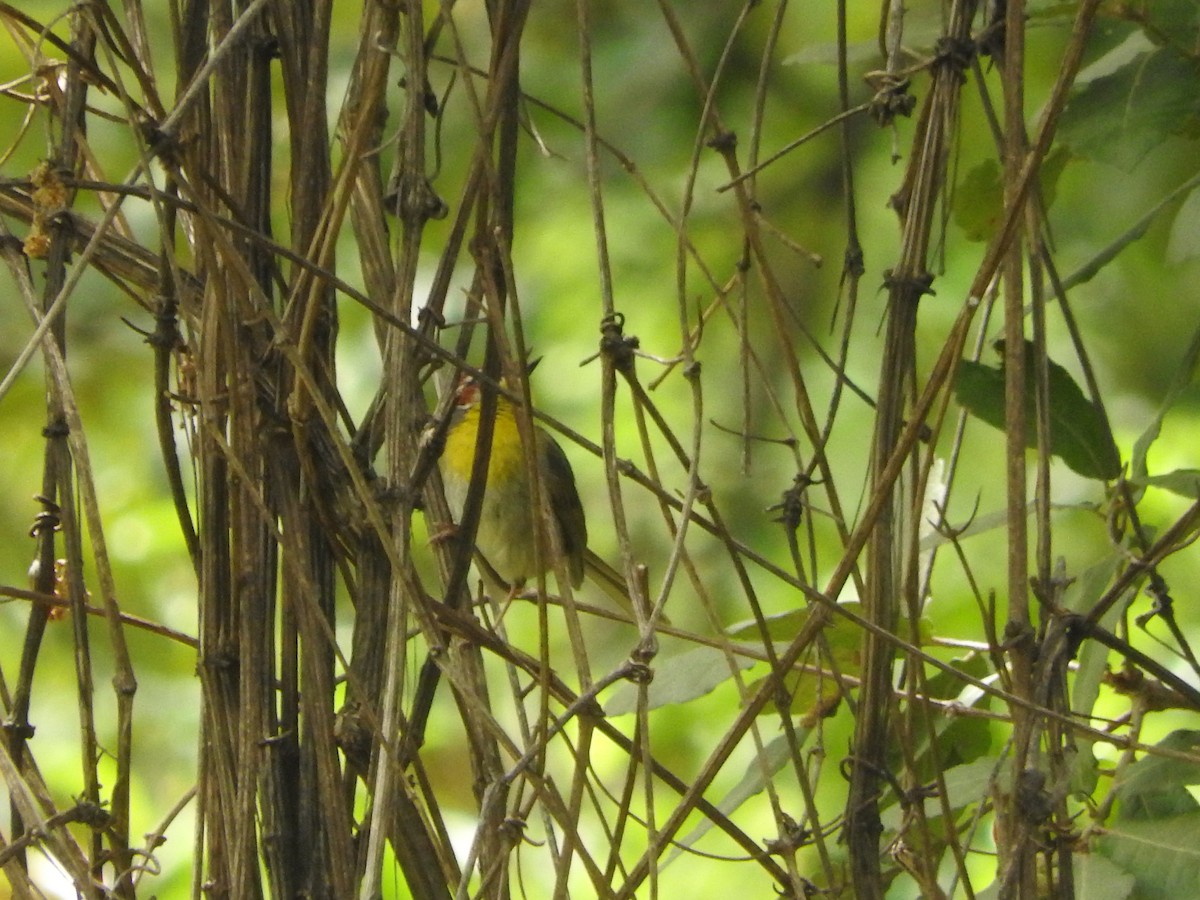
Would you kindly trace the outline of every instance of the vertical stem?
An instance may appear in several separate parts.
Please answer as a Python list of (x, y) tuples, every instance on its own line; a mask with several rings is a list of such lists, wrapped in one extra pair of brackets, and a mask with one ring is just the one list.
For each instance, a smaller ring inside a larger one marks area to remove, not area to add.
[[(1002, 264), (1004, 286), (1006, 478), (1008, 553), (1007, 584), (1008, 605), (1004, 637), (1008, 650), (1013, 693), (1024, 700), (1033, 700), (1032, 674), (1036, 651), (1030, 619), (1028, 589), (1027, 476), (1025, 456), (1026, 440), (1026, 356), (1024, 330), (1023, 216), (1011, 207), (1027, 202), (1018, 193), (1021, 173), (1026, 161), (1028, 143), (1025, 129), (1023, 84), (1024, 42), (1024, 0), (1010, 0), (1006, 14), (1003, 77), (1005, 133), (1004, 154), (1005, 202), (1017, 228)], [(1036, 854), (1029, 825), (1022, 817), (1014, 795), (999, 799), (997, 839), (1001, 870), (1001, 898), (1034, 896)], [(1024, 704), (1013, 706), (1013, 785), (1021, 784), (1021, 774), (1033, 763), (1034, 719)]]
[[(946, 176), (947, 147), (957, 125), (962, 83), (962, 61), (955, 48), (967, 46), (975, 5), (974, 0), (962, 0), (950, 8), (944, 49), (933, 67), (933, 84), (918, 121), (909, 168), (893, 202), (902, 219), (902, 243), (898, 262), (889, 274), (888, 324), (879, 385), (876, 424), (872, 450), (872, 492), (880, 507), (867, 546), (868, 569), (863, 609), (864, 618), (881, 629), (864, 632), (862, 640), (863, 669), (855, 720), (845, 831), (855, 895), (862, 900), (884, 896), (880, 865), (880, 796), (884, 786), (893, 699), (892, 670), (895, 656), (893, 638), (906, 586), (916, 586), (916, 579), (905, 579), (901, 539), (915, 539), (898, 515), (905, 515), (903, 479), (889, 480), (884, 477), (904, 429), (907, 400), (914, 392), (915, 336), (918, 303), (933, 282), (927, 264), (935, 212)], [(899, 29), (898, 6), (892, 5), (888, 21), (889, 37)], [(916, 598), (910, 598), (909, 608), (916, 607)]]

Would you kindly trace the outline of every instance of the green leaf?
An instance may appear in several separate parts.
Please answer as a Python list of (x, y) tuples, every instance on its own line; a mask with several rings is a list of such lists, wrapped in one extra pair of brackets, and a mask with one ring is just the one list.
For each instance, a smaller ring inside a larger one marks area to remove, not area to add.
[[(955, 189), (952, 207), (954, 220), (969, 241), (980, 242), (988, 240), (999, 225), (1003, 211), (1003, 188), (999, 164), (995, 159), (988, 159), (970, 169)], [(1051, 207), (1057, 192), (1057, 183), (1071, 155), (1064, 147), (1057, 147), (1043, 160), (1039, 170), (1039, 181), (1045, 206)]]
[(1200, 364), (1200, 331), (1195, 331), (1190, 343), (1173, 375), (1171, 383), (1155, 417), (1134, 443), (1130, 466), (1130, 474), (1135, 478), (1144, 478), (1148, 476), (1147, 459), (1150, 448), (1159, 437), (1165, 417), (1179, 401), (1193, 381)]
[[(1187, 789), (1189, 785), (1200, 784), (1200, 764), (1173, 758), (1148, 755), (1125, 768), (1115, 788), (1120, 802), (1115, 821), (1160, 819), (1199, 813), (1200, 806)], [(1159, 742), (1158, 747), (1185, 753), (1195, 753), (1200, 747), (1200, 731), (1176, 730)]]
[(1173, 47), (1161, 46), (1139, 54), (1109, 74), (1094, 78), (1075, 93), (1065, 107), (1059, 126), (1060, 141), (1076, 155), (1114, 165), (1125, 170), (1132, 170), (1149, 151), (1171, 136), (1192, 133), (1200, 120), (1200, 82), (1194, 61)]
[(1093, 853), (1075, 853), (1073, 857), (1073, 867), (1075, 896), (1092, 900), (1124, 900), (1131, 897), (1136, 879), (1106, 857)]
[(1136, 14), (1149, 38), (1157, 44), (1173, 47), (1186, 54), (1194, 54), (1200, 34), (1200, 5), (1194, 0), (1143, 0), (1142, 7)]
[(1163, 819), (1128, 820), (1112, 824), (1094, 844), (1093, 852), (1108, 859), (1135, 878), (1135, 885), (1131, 895), (1142, 900), (1177, 900), (1195, 896), (1200, 879), (1200, 812)]
[[(787, 673), (783, 680), (783, 689), (790, 700), (789, 710), (794, 715), (799, 716), (801, 725), (806, 728), (814, 727), (819, 719), (835, 711), (840, 700), (842, 692), (836, 680), (830, 675), (799, 671)], [(838, 660), (839, 672), (856, 676), (858, 667), (855, 659), (842, 666), (842, 661)], [(767, 704), (762, 711), (763, 715), (779, 714), (777, 704)], [(748, 692), (753, 693), (760, 690), (765, 679), (757, 679), (749, 685)]]
[[(1089, 718), (1098, 699), (1110, 652), (1107, 646), (1095, 640), (1085, 640), (1077, 653), (1078, 663), (1072, 682), (1071, 693), (1072, 711), (1084, 719)], [(1118, 571), (1128, 558), (1128, 549), (1123, 546), (1086, 569), (1066, 588), (1063, 598), (1063, 607), (1071, 612), (1086, 615), (1105, 592)], [(1093, 749), (1094, 742), (1082, 734), (1077, 742), (1078, 756), (1072, 769), (1070, 783), (1071, 792), (1078, 795), (1090, 795), (1098, 782), (1098, 768)], [(1126, 590), (1118, 602), (1112, 605), (1101, 621), (1102, 626), (1112, 629), (1136, 594), (1136, 589)]]
[[(944, 775), (947, 805), (954, 811), (962, 810), (972, 804), (987, 801), (992, 784), (1006, 767), (999, 763), (996, 756), (988, 756), (947, 770)], [(894, 832), (899, 830), (907, 811), (898, 804), (892, 804), (881, 812), (881, 822), (887, 830)], [(939, 796), (924, 798), (924, 814), (932, 819), (941, 815), (942, 801)]]
[[(1133, 58), (1137, 53), (1152, 49), (1154, 45), (1137, 26), (1128, 21), (1106, 17), (1097, 17), (1089, 34), (1084, 53), (1084, 66), (1076, 80), (1077, 87), (1101, 75), (1109, 74), (1121, 65)], [(1065, 16), (1064, 27), (1070, 28), (1078, 9), (1077, 0), (1071, 0)], [(1128, 45), (1124, 57), (1112, 52), (1124, 44)]]
[[(764, 789), (768, 780), (792, 758), (792, 752), (786, 738), (781, 735), (766, 744), (758, 758), (751, 762), (742, 778), (715, 806), (729, 816), (747, 800)], [(668, 859), (668, 863), (696, 843), (714, 825), (710, 819), (705, 819), (679, 841), (679, 845)], [(797, 737), (801, 747), (809, 734), (808, 730), (797, 730)]]
[(950, 660), (954, 672), (939, 668), (925, 680), (925, 694), (931, 698), (946, 700), (958, 700), (966, 705), (974, 705), (976, 698), (964, 698), (963, 691), (968, 689), (973, 695), (977, 692), (981, 705), (987, 706), (989, 697), (962, 676), (965, 675), (981, 681), (992, 675), (992, 667), (987, 655), (972, 651), (964, 656)]
[(952, 211), (954, 220), (970, 242), (981, 242), (987, 240), (998, 227), (1003, 209), (1003, 191), (999, 165), (995, 159), (988, 159), (969, 170), (955, 189)]
[[(832, 66), (839, 64), (838, 44), (831, 42), (809, 45), (783, 59), (783, 65), (807, 65), (816, 64)], [(877, 39), (848, 43), (846, 47), (846, 60), (849, 65), (878, 61), (881, 56)]]
[[(1120, 455), (1105, 418), (1083, 393), (1066, 369), (1051, 361), (1049, 365), (1050, 453), (1059, 457), (1074, 471), (1086, 477), (1104, 480), (1116, 478), (1121, 472)], [(1004, 429), (1005, 374), (1003, 364), (996, 369), (968, 359), (959, 362), (955, 391), (958, 402), (972, 414), (998, 429)], [(1032, 342), (1026, 341), (1026, 447), (1033, 449), (1037, 446)], [(995, 344), (1003, 354), (1003, 340)]]
[(1076, 80), (1076, 89), (1078, 90), (1100, 78), (1110, 76), (1140, 56), (1153, 50), (1156, 46), (1141, 30), (1125, 22), (1114, 22), (1112, 28), (1108, 29), (1103, 39), (1099, 43), (1094, 53), (1091, 49), (1091, 40), (1086, 55), (1089, 60), (1088, 64), (1079, 74)]
[[(800, 607), (778, 614), (764, 617), (767, 636), (773, 643), (786, 645), (798, 636), (807, 622), (810, 615), (809, 607)], [(735, 623), (727, 628), (726, 633), (732, 641), (757, 645), (762, 642), (762, 635), (755, 620), (751, 619)], [(825, 627), (827, 638), (832, 633), (850, 629), (852, 639), (857, 643), (859, 633), (853, 624), (841, 616), (834, 614)], [(927, 618), (923, 618), (919, 624), (919, 635), (922, 642), (927, 641), (932, 632)], [(838, 606), (857, 615), (861, 615), (861, 603), (857, 601), (845, 601)], [(831, 643), (837, 643), (835, 638)]]
[[(791, 642), (799, 633), (809, 618), (809, 610), (805, 607), (798, 607), (782, 613), (764, 617), (767, 638), (773, 642), (785, 644)], [(750, 619), (733, 624), (725, 630), (731, 640), (759, 644), (764, 638), (755, 619)]]
[[(948, 533), (936, 532), (922, 538), (920, 542), (920, 549), (924, 551), (942, 546), (953, 541), (959, 541), (995, 530), (1002, 530), (1006, 528), (1008, 523), (1008, 512), (1005, 508), (991, 512), (973, 516), (965, 528)], [(1028, 515), (1033, 515), (1032, 508)]]
[[(1123, 770), (1115, 788), (1118, 800), (1116, 815), (1107, 823), (1104, 836), (1096, 841), (1092, 852), (1109, 859), (1136, 879), (1132, 895), (1147, 900), (1158, 898), (1174, 900), (1183, 896), (1194, 896), (1196, 884), (1200, 884), (1200, 806), (1188, 790), (1189, 785), (1200, 784), (1200, 764), (1163, 756), (1147, 756)], [(1194, 754), (1200, 747), (1200, 731), (1177, 730), (1158, 742), (1159, 748)]]
[[(907, 8), (904, 20), (904, 47), (910, 56), (925, 57), (931, 54), (938, 39), (942, 36), (944, 29), (940, 16), (940, 11), (934, 6)], [(838, 48), (835, 41), (809, 45), (784, 58), (783, 63), (787, 65), (819, 64), (833, 66), (838, 65)], [(846, 50), (847, 62), (851, 64), (874, 63), (882, 64), (882, 53), (879, 39), (873, 38), (868, 40), (847, 43)]]
[[(975, 761), (990, 750), (992, 742), (992, 724), (985, 718), (969, 715), (941, 715), (934, 720), (934, 745), (931, 749), (928, 733), (924, 728), (903, 756), (899, 747), (891, 748), (892, 763), (897, 768), (911, 764), (917, 780), (932, 780), (941, 772), (962, 767)], [(983, 710), (991, 707), (991, 696), (963, 678), (958, 672), (979, 680), (987, 680), (993, 673), (990, 661), (985, 655), (972, 652), (966, 656), (950, 660), (955, 672), (939, 669), (928, 677), (925, 685), (927, 694), (931, 699), (954, 700), (965, 708)]]
[(1195, 500), (1200, 499), (1200, 469), (1184, 468), (1160, 475), (1131, 478), (1131, 482), (1140, 486), (1149, 486), (1161, 488), (1181, 496)]
[(1194, 189), (1188, 195), (1177, 212), (1171, 227), (1167, 253), (1168, 260), (1173, 263), (1182, 263), (1200, 256), (1200, 189)]
[[(674, 704), (681, 704), (711, 692), (718, 685), (732, 677), (732, 673), (726, 652), (710, 647), (698, 647), (675, 655), (658, 659), (654, 672), (654, 677), (647, 688), (649, 709)], [(627, 681), (614, 688), (605, 708), (606, 715), (613, 716), (636, 712), (638, 700), (638, 686)], [(755, 664), (756, 660), (735, 656), (735, 667), (743, 670)]]
[[(1110, 654), (1110, 648), (1096, 640), (1085, 640), (1077, 653), (1078, 664), (1071, 684), (1072, 711), (1086, 720), (1091, 716), (1098, 697)], [(1084, 615), (1091, 611), (1097, 601), (1105, 592), (1123, 563), (1128, 559), (1128, 549), (1123, 546), (1086, 569), (1066, 587), (1062, 606), (1071, 612)], [(1094, 741), (1081, 734), (1076, 744), (1077, 755), (1071, 767), (1069, 782), (1070, 793), (1077, 796), (1091, 796), (1099, 781), (1099, 768), (1094, 751)], [(1125, 592), (1103, 617), (1100, 624), (1111, 630), (1136, 595), (1136, 588)]]
[[(790, 710), (801, 717), (805, 728), (813, 725), (819, 717), (835, 707), (842, 693), (834, 677), (810, 671), (798, 670), (785, 674), (783, 687), (790, 700)], [(824, 626), (822, 646), (827, 647), (840, 674), (856, 677), (860, 668), (860, 633), (849, 621), (835, 614)], [(807, 622), (811, 613), (809, 608), (797, 608), (765, 619), (767, 636), (774, 644), (785, 645), (795, 639)], [(761, 644), (762, 636), (756, 622), (749, 620), (732, 625), (727, 632), (731, 639), (747, 643)], [(815, 648), (800, 664), (829, 669), (829, 659), (820, 660)], [(862, 605), (855, 600), (842, 605), (857, 613)], [(760, 678), (749, 685), (749, 692), (755, 692), (765, 679)], [(777, 707), (772, 704), (764, 708), (764, 714), (778, 713)]]

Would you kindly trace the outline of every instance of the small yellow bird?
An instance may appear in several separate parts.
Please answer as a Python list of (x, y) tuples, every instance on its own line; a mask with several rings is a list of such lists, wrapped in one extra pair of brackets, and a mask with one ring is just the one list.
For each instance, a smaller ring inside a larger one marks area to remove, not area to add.
[[(535, 510), (526, 459), (513, 407), (505, 397), (499, 395), (488, 464), (487, 479), (476, 537), (476, 548), (496, 574), (515, 591), (528, 580), (537, 576)], [(579, 587), (584, 576), (587, 535), (585, 516), (569, 461), (560, 445), (542, 427), (534, 426), (538, 471), (558, 532), (556, 536), (573, 587)], [(473, 377), (462, 375), (456, 388), (456, 402), (440, 463), (447, 501), (456, 520), (460, 520), (466, 501), (476, 451), (480, 420), (481, 387)], [(543, 559), (543, 571), (552, 560)]]
[[(553, 559), (548, 553), (539, 572), (536, 551), (536, 513), (523, 446), (513, 405), (499, 394), (488, 463), (487, 478), (475, 541), (476, 548), (492, 574), (507, 584), (513, 594), (543, 571), (553, 568)], [(630, 621), (638, 620), (626, 581), (615, 569), (587, 548), (587, 526), (573, 471), (561, 446), (540, 425), (533, 428), (539, 478), (557, 529), (550, 551), (556, 543), (574, 588), (580, 587), (585, 574), (626, 613)], [(465, 505), (477, 447), (481, 413), (481, 389), (475, 378), (463, 374), (456, 385), (456, 402), (439, 463), (447, 500), (456, 522), (460, 522)], [(660, 613), (657, 622), (670, 625), (667, 615)]]

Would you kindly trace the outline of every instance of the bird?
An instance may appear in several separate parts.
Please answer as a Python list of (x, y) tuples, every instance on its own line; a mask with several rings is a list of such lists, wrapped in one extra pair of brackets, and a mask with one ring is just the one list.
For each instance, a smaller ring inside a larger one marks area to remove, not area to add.
[[(485, 488), (475, 540), (476, 549), (499, 578), (508, 584), (514, 593), (528, 581), (551, 567), (552, 559), (547, 551), (540, 571), (536, 549), (536, 512), (524, 448), (512, 403), (501, 394), (497, 401)], [(560, 444), (542, 427), (534, 425), (533, 430), (538, 472), (557, 532), (546, 551), (559, 547), (573, 588), (581, 587), (584, 575), (588, 541), (586, 519), (570, 463)], [(448, 504), (456, 521), (460, 521), (466, 503), (477, 447), (480, 422), (481, 385), (474, 377), (463, 373), (455, 386), (455, 403), (439, 463)]]
[[(556, 530), (538, 569), (536, 515), (528, 467), (513, 404), (502, 394), (498, 395), (485, 487), (474, 546), (486, 565), (480, 567), (487, 577), (507, 583), (510, 598), (517, 596), (527, 581), (554, 567), (551, 552), (559, 550), (572, 587), (580, 588), (585, 575), (624, 611), (629, 621), (639, 621), (627, 582), (615, 569), (589, 548), (585, 513), (568, 458), (559, 443), (542, 427), (533, 425), (538, 472)], [(481, 411), (481, 387), (474, 377), (463, 373), (456, 382), (454, 406), (439, 463), (446, 499), (456, 522), (460, 522), (466, 502), (477, 448)], [(656, 622), (670, 626), (670, 619), (660, 612)]]
[[(536, 511), (526, 458), (514, 407), (503, 393), (498, 394), (486, 480), (474, 546), (486, 565), (480, 566), (486, 579), (499, 580), (507, 584), (510, 599), (517, 596), (527, 581), (554, 567), (551, 552), (560, 551), (572, 588), (580, 588), (585, 575), (624, 612), (627, 621), (641, 622), (648, 614), (637, 615), (626, 578), (589, 548), (585, 513), (571, 465), (561, 446), (543, 427), (533, 425), (538, 475), (556, 530), (538, 568)], [(480, 384), (473, 376), (463, 372), (455, 385), (455, 401), (439, 462), (446, 499), (455, 521), (460, 523), (466, 503), (478, 443), (482, 394)], [(656, 623), (670, 627), (672, 621), (659, 610)]]

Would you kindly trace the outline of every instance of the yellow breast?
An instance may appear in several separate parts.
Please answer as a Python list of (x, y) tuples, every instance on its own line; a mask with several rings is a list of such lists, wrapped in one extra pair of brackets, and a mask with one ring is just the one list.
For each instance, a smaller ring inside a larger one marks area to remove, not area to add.
[[(536, 574), (532, 501), (528, 478), (528, 470), (517, 424), (511, 406), (501, 401), (497, 410), (487, 472), (487, 480), (476, 538), (477, 548), (501, 577), (510, 584), (522, 583)], [(477, 444), (480, 416), (479, 407), (470, 407), (448, 432), (441, 462), (446, 497), (456, 521), (460, 520), (465, 506)]]
[[(510, 405), (501, 401), (497, 408), (490, 451), (487, 480), (489, 488), (499, 485), (512, 478), (527, 478), (521, 440), (517, 424)], [(477, 446), (480, 418), (479, 406), (473, 406), (463, 412), (460, 420), (452, 425), (447, 435), (441, 463), (444, 479), (456, 478), (468, 483), (471, 476)]]

